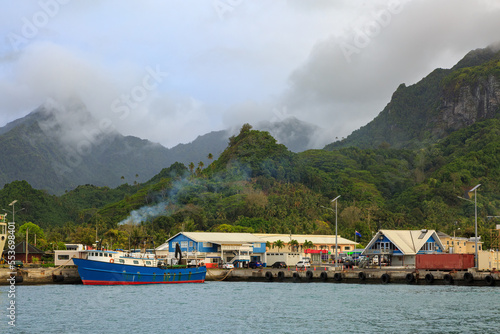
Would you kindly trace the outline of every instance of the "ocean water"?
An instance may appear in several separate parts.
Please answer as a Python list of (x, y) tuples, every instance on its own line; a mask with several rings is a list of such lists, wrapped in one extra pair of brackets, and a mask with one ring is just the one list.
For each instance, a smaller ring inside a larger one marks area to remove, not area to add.
[[(317, 283), (208, 282), (203, 284), (119, 286), (48, 285), (40, 286), (16, 286), (15, 299), (7, 297), (8, 286), (0, 286), (0, 333), (217, 333), (459, 333), (500, 333), (500, 287), (422, 286), (390, 284), (386, 285), (376, 285)], [(8, 307), (10, 300), (15, 300), (15, 328), (8, 324)]]

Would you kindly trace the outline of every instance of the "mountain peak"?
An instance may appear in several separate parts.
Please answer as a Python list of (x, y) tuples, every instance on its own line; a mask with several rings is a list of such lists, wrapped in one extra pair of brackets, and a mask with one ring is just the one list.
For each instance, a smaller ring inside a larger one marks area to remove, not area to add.
[(325, 149), (329, 150), (342, 147), (355, 146), (362, 148), (375, 148), (387, 143), (396, 148), (419, 148), (435, 142), (453, 132), (481, 120), (498, 117), (500, 112), (500, 58), (500, 52), (497, 45), (486, 48), (474, 50), (470, 52), (451, 69), (436, 69), (419, 82), (410, 86), (400, 85), (393, 95), (391, 100), (373, 121), (350, 134), (345, 140), (327, 145)]

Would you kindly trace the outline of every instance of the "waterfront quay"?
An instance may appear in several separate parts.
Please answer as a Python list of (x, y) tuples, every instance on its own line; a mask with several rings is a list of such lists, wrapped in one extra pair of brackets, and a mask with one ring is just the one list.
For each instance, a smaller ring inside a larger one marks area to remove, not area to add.
[(463, 271), (443, 271), (388, 268), (360, 269), (346, 269), (319, 266), (303, 270), (288, 268), (276, 269), (268, 268), (227, 270), (221, 269), (209, 269), (207, 273), (207, 280), (242, 281), (255, 281), (309, 283), (315, 282), (332, 283), (380, 284), (394, 284), (449, 285), (488, 286), (500, 286), (500, 274), (497, 272), (478, 272), (473, 270)]
[[(292, 268), (275, 269), (271, 268), (239, 269), (228, 270), (224, 269), (207, 269), (206, 281), (245, 281), (279, 283), (279, 282), (298, 283), (344, 283), (367, 284), (406, 284), (429, 285), (455, 285), (478, 286), (495, 286), (500, 287), (500, 272), (475, 271), (473, 270), (461, 271), (422, 270), (390, 268), (358, 269), (349, 269), (318, 266), (303, 270)], [(82, 284), (76, 267), (67, 267), (65, 268), (30, 268), (11, 270), (7, 268), (0, 268), (0, 285), (9, 285), (11, 277), (15, 277), (16, 284), (21, 285), (54, 284)]]
[(6, 268), (0, 268), (0, 285), (9, 285), (12, 277), (15, 279), (15, 285), (29, 285), (52, 284), (80, 284), (82, 283), (76, 267), (54, 268), (55, 267), (50, 268), (17, 268), (13, 270)]

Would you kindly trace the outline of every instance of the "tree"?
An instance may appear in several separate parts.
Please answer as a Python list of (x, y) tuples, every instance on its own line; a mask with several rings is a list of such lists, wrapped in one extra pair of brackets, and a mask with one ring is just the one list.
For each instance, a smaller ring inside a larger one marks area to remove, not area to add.
[(189, 169), (191, 173), (193, 173), (195, 166), (196, 165), (192, 162), (190, 162), (188, 166)]
[(298, 251), (299, 243), (297, 240), (293, 239), (289, 242), (289, 245), (291, 249), (291, 250)]
[(278, 248), (278, 251), (282, 248), (284, 247), (284, 242), (280, 240), (278, 240), (274, 242), (274, 246)]
[(312, 249), (312, 248), (314, 245), (312, 241), (305, 240), (303, 244), (302, 243), (303, 249)]
[(42, 242), (42, 245), (45, 239), (45, 235), (43, 229), (41, 228), (37, 225), (31, 222), (28, 222), (19, 227), (19, 229), (17, 235), (18, 240), (22, 241), (27, 239), (26, 238), (26, 230), (28, 230), (28, 242), (33, 244), (36, 245), (35, 240), (38, 242)]
[(74, 243), (80, 243), (86, 245), (91, 245), (95, 243), (95, 231), (93, 228), (80, 226), (76, 228), (76, 230), (71, 235), (71, 241)]

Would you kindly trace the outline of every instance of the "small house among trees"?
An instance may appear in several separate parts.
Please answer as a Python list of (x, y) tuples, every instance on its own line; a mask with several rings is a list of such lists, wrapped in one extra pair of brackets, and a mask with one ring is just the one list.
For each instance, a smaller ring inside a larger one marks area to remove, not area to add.
[[(16, 245), (14, 250), (15, 252), (15, 260), (24, 262), (22, 263), (32, 263), (41, 262), (41, 259), (45, 252), (33, 245), (28, 243), (28, 258), (26, 262), (26, 242), (22, 241)], [(7, 259), (8, 253), (7, 255), (8, 250), (4, 250), (3, 257)]]

